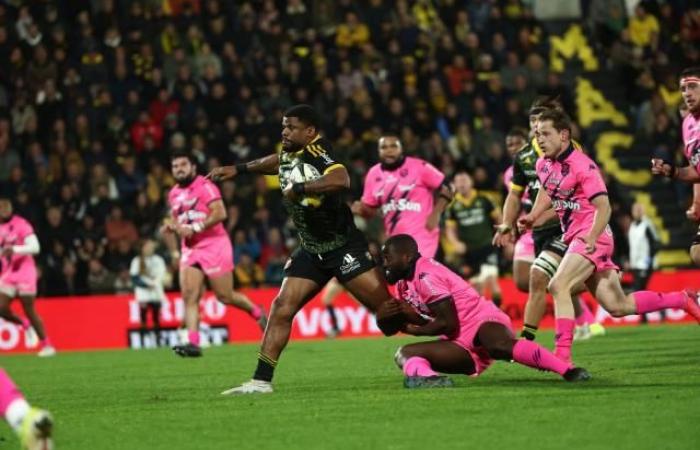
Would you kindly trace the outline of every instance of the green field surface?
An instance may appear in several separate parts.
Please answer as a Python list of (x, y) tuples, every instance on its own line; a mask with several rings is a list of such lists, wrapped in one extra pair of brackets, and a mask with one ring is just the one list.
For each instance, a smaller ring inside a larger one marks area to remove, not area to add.
[[(700, 449), (700, 327), (668, 325), (608, 329), (608, 335), (574, 345), (575, 359), (592, 373), (593, 381), (569, 385), (554, 374), (535, 371), (515, 364), (497, 363), (478, 379), (455, 375), (455, 389), (407, 390), (402, 387), (402, 375), (392, 361), (397, 346), (416, 340), (404, 338), (293, 342), (285, 352), (276, 373), (274, 394), (225, 398), (218, 393), (251, 377), (258, 345), (235, 345), (206, 349), (202, 359), (181, 359), (165, 349), (145, 351), (65, 352), (46, 360), (32, 355), (0, 356), (0, 364), (14, 377), (31, 403), (50, 409), (56, 418), (55, 443), (58, 450), (165, 449), (520, 449)], [(20, 444), (5, 423), (0, 424), (0, 450), (18, 448)], [(552, 333), (541, 333), (540, 342), (552, 343)]]

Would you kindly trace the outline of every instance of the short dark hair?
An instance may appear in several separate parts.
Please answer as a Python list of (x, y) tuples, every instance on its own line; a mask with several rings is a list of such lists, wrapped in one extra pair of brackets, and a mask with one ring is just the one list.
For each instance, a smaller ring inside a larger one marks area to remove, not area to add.
[(572, 122), (568, 115), (563, 111), (555, 109), (551, 109), (543, 112), (539, 117), (539, 122), (547, 121), (551, 121), (554, 128), (558, 131), (567, 130), (571, 133)]
[(308, 126), (312, 126), (318, 130), (320, 129), (320, 117), (313, 107), (307, 104), (299, 104), (291, 107), (287, 109), (284, 113), (284, 117), (294, 117), (298, 118), (301, 122)]
[(412, 256), (418, 254), (418, 248), (417, 243), (413, 237), (407, 234), (399, 234), (388, 238), (384, 244), (385, 248), (394, 248), (398, 252), (404, 254), (409, 254)]
[(680, 76), (681, 79), (685, 77), (700, 77), (700, 66), (695, 66), (697, 67), (692, 67), (684, 69), (681, 73)]
[(171, 162), (179, 158), (187, 158), (190, 162), (191, 164), (196, 165), (197, 165), (197, 161), (195, 157), (189, 152), (185, 150), (177, 150), (173, 152), (172, 151), (170, 158)]
[(527, 132), (524, 128), (520, 127), (512, 127), (506, 136), (507, 137), (517, 137), (521, 138), (526, 141), (527, 141), (528, 137), (528, 133)]
[(545, 111), (552, 109), (563, 111), (562, 103), (558, 95), (550, 95), (548, 96), (541, 96), (536, 99), (532, 104), (529, 111), (529, 115), (537, 115), (542, 113)]

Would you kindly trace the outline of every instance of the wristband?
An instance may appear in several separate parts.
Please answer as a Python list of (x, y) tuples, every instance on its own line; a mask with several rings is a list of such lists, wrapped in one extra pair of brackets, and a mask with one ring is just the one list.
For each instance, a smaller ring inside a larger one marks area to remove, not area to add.
[(249, 171), (247, 164), (248, 163), (240, 163), (235, 165), (237, 173), (240, 174), (248, 173)]
[(204, 229), (204, 225), (203, 222), (196, 222), (192, 224), (191, 223), (192, 229), (195, 233), (199, 233), (200, 232)]
[(296, 196), (304, 196), (305, 192), (305, 187), (304, 183), (294, 183), (292, 186), (292, 190)]
[(512, 227), (506, 224), (501, 224), (498, 226), (498, 230), (500, 234), (504, 234), (510, 232), (512, 229)]

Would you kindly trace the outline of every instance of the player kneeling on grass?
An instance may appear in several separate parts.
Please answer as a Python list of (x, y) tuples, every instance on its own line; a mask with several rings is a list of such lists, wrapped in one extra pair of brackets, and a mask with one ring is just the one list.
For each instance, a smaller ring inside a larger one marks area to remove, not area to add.
[(422, 257), (418, 252), (416, 241), (411, 236), (403, 234), (390, 237), (383, 246), (384, 267), (387, 279), (392, 284), (396, 283), (399, 300), (394, 300), (392, 306), (397, 315), (403, 309), (400, 301), (406, 302), (424, 316), (430, 317), (429, 321), (421, 325), (410, 323), (404, 325), (402, 331), (415, 336), (441, 336), (439, 340), (405, 345), (397, 351), (395, 360), (406, 376), (404, 386), (408, 388), (437, 387), (452, 387), (451, 379), (436, 372), (464, 374), (477, 377), (495, 360), (515, 361), (526, 366), (559, 374), (567, 381), (584, 381), (590, 378), (589, 372), (557, 358), (548, 350), (533, 341), (515, 338), (512, 333), (510, 318), (491, 302), (483, 298), (466, 281), (443, 265), (431, 258)]

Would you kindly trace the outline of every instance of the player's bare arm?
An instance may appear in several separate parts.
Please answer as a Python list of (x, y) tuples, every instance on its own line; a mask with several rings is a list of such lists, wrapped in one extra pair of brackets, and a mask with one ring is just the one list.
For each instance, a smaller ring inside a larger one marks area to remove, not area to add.
[(595, 243), (608, 224), (611, 216), (611, 207), (607, 194), (601, 194), (592, 199), (591, 202), (595, 209), (594, 221), (592, 226), (588, 233), (582, 239), (586, 244), (587, 251), (592, 254), (595, 250)]
[(494, 226), (496, 231), (492, 240), (493, 245), (500, 247), (513, 240), (513, 233), (516, 226), (516, 220), (522, 206), (521, 198), (524, 192), (524, 189), (519, 189), (511, 188), (506, 197), (503, 207), (503, 217), (499, 224)]
[(700, 183), (695, 183), (693, 186), (693, 199), (692, 203), (690, 207), (686, 212), (686, 216), (690, 219), (696, 221), (700, 221)]
[(545, 213), (552, 208), (552, 201), (549, 195), (544, 189), (540, 189), (536, 198), (531, 212), (517, 220), (518, 224), (525, 228), (529, 228)]
[(457, 230), (457, 225), (453, 220), (448, 220), (445, 225), (445, 236), (449, 243), (453, 246), (456, 253), (463, 256), (467, 251), (467, 247), (465, 243), (461, 241), (458, 237)]
[(429, 304), (429, 307), (434, 316), (433, 320), (424, 325), (418, 325), (410, 324), (406, 325), (404, 331), (408, 334), (416, 336), (432, 336), (445, 335), (450, 336), (457, 332), (459, 325), (456, 308), (452, 297), (446, 297)]
[(339, 191), (350, 188), (350, 177), (345, 167), (341, 165), (337, 165), (324, 175), (315, 180), (302, 183), (296, 183), (288, 185), (283, 191), (283, 195), (288, 199), (293, 200), (301, 197), (307, 194), (325, 194)]
[(255, 160), (235, 165), (217, 167), (210, 172), (206, 177), (216, 181), (223, 181), (233, 178), (239, 174), (248, 172), (266, 175), (274, 175), (278, 173), (279, 165), (279, 154), (272, 154)]
[(700, 182), (700, 176), (693, 166), (681, 167), (676, 167), (668, 162), (658, 158), (653, 158), (651, 161), (651, 172), (655, 175), (661, 175), (669, 178), (673, 178), (688, 183), (696, 183)]
[(366, 218), (370, 218), (375, 216), (377, 212), (378, 208), (370, 206), (364, 203), (360, 200), (355, 200), (351, 206), (351, 210), (354, 215), (358, 215)]
[(444, 181), (435, 192), (437, 196), (431, 212), (426, 221), (426, 227), (429, 231), (435, 229), (439, 224), (441, 215), (452, 200), (454, 196), (454, 189), (446, 183)]

